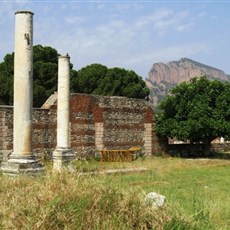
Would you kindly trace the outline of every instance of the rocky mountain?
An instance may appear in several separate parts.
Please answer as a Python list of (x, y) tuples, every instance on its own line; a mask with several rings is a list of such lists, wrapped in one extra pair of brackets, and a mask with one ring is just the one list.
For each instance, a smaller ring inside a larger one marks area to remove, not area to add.
[(170, 89), (180, 83), (185, 81), (189, 81), (191, 78), (203, 75), (207, 75), (209, 79), (217, 79), (223, 81), (230, 81), (230, 75), (225, 74), (222, 70), (203, 64), (187, 58), (183, 58), (178, 61), (172, 61), (166, 64), (164, 63), (155, 63), (149, 72), (149, 76), (146, 80), (146, 84), (151, 91), (150, 96), (150, 100), (153, 104), (155, 108), (166, 94), (167, 95)]

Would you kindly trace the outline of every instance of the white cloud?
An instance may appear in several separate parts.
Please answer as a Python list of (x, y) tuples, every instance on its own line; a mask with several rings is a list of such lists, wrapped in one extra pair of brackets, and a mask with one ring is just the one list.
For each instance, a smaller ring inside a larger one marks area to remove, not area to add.
[(211, 19), (216, 20), (218, 17), (216, 15), (212, 15), (211, 18)]
[(202, 18), (203, 17), (207, 15), (207, 13), (206, 12), (202, 12), (198, 14), (198, 17)]
[(187, 42), (189, 43), (179, 44), (174, 46), (170, 46), (159, 49), (154, 50), (154, 47), (152, 51), (147, 53), (143, 52), (136, 57), (128, 59), (126, 63), (132, 65), (148, 63), (155, 61), (157, 62), (162, 61), (176, 60), (182, 57), (192, 56), (198, 54), (202, 53), (207, 53), (209, 50), (209, 46), (205, 43), (191, 43)]
[(0, 35), (0, 51), (1, 49), (0, 56), (0, 63), (4, 57), (7, 53), (12, 53), (14, 48), (14, 28), (15, 16), (15, 12), (21, 10), (30, 10), (30, 7), (28, 7), (28, 1), (23, 2), (15, 1), (16, 2), (8, 1), (2, 1), (0, 4), (1, 4), (0, 11), (0, 26), (1, 30)]
[(154, 24), (160, 21), (164, 18), (166, 18), (172, 14), (173, 14), (173, 11), (168, 9), (160, 9), (156, 10), (153, 14), (146, 16), (144, 16), (140, 18), (139, 19), (137, 23), (137, 26), (140, 27), (146, 26), (150, 24), (154, 23)]
[(3, 24), (7, 22), (11, 18), (13, 19), (14, 17), (15, 7), (13, 3), (11, 2), (1, 2), (0, 12), (0, 16), (1, 20), (0, 19), (0, 24)]
[(191, 43), (187, 42), (189, 43), (180, 44), (173, 46), (169, 46), (161, 48), (163, 49), (155, 48), (154, 48), (150, 51), (143, 51), (139, 53), (135, 56), (133, 58), (129, 57), (126, 62), (123, 62), (123, 65), (135, 70), (140, 75), (144, 78), (148, 76), (148, 72), (150, 69), (153, 63), (162, 62), (166, 63), (173, 60), (178, 60), (183, 57), (187, 57), (191, 58), (199, 56), (200, 54), (205, 55), (209, 52), (209, 48), (208, 44), (204, 43)]
[(175, 26), (175, 29), (179, 32), (181, 32), (189, 29), (194, 26), (194, 24), (192, 21), (191, 23), (185, 24), (183, 24)]
[(142, 9), (143, 7), (143, 3), (137, 2), (136, 3), (132, 2), (119, 2), (121, 3), (117, 3), (115, 7), (115, 9), (119, 11), (124, 10), (124, 11), (131, 10), (138, 11)]
[[(193, 25), (190, 21), (188, 12), (184, 11), (177, 13), (169, 9), (160, 9), (155, 11), (152, 14), (142, 17), (143, 16), (135, 17), (135, 21), (120, 17), (108, 17), (107, 21), (92, 22), (90, 26), (85, 26), (85, 23), (90, 20), (78, 15), (73, 15), (73, 14), (66, 18), (66, 23), (73, 23), (70, 29), (66, 30), (64, 25), (61, 26), (65, 29), (63, 30), (53, 31), (49, 29), (53, 27), (56, 21), (44, 20), (39, 29), (40, 39), (45, 36), (45, 31), (49, 31), (49, 36), (44, 39), (54, 47), (56, 47), (59, 53), (69, 53), (76, 69), (95, 62), (104, 64), (108, 66), (119, 66), (130, 69), (139, 69), (148, 63), (152, 64), (154, 60), (161, 60), (163, 56), (167, 58), (171, 57), (174, 58), (186, 56), (187, 52), (189, 56), (193, 52), (199, 52), (198, 45), (194, 45), (191, 49), (187, 46), (179, 45), (175, 47), (169, 47), (161, 50), (148, 47), (151, 44), (155, 44), (151, 41), (156, 38), (152, 37), (154, 33), (167, 32), (167, 30), (182, 31), (191, 27)], [(80, 21), (84, 24), (75, 27), (75, 21)]]
[(85, 18), (78, 16), (68, 16), (70, 17), (66, 17), (65, 20), (67, 23), (76, 25), (79, 24), (80, 24), (85, 21)]
[[(34, 21), (34, 44), (48, 45), (54, 47), (61, 54), (69, 53), (75, 69), (78, 69), (86, 65), (93, 63), (102, 63), (109, 67), (116, 66), (132, 69), (142, 76), (147, 72), (154, 62), (176, 60), (182, 57), (193, 57), (197, 55), (206, 55), (209, 50), (211, 55), (213, 47), (209, 46), (206, 38), (197, 35), (202, 28), (197, 22), (207, 15), (211, 18), (212, 14), (207, 9), (194, 12), (191, 7), (187, 10), (184, 8), (177, 9), (176, 7), (164, 8), (159, 8), (154, 4), (153, 10), (144, 3), (138, 3), (134, 4), (130, 2), (122, 3), (108, 3), (103, 2), (99, 3), (69, 3), (64, 1), (57, 3), (31, 3), (31, 9), (29, 4), (24, 4), (8, 3), (1, 2), (0, 13), (0, 23), (1, 27), (0, 40), (0, 50), (5, 54), (13, 51), (14, 13), (17, 9), (29, 8), (35, 12)], [(214, 44), (212, 37), (208, 39), (209, 44)], [(227, 34), (225, 46), (228, 47)], [(203, 24), (208, 20), (202, 20)], [(215, 39), (215, 45), (219, 44)], [(215, 27), (215, 30), (220, 28)]]
[(192, 20), (189, 16), (189, 15), (188, 11), (175, 12), (175, 11), (168, 9), (164, 8), (156, 10), (153, 14), (143, 17), (142, 17), (137, 21), (136, 26), (139, 27), (151, 27), (155, 29), (158, 35), (162, 35), (166, 34), (168, 30), (172, 30), (173, 27), (175, 30), (180, 32), (190, 28), (194, 25), (191, 21)]

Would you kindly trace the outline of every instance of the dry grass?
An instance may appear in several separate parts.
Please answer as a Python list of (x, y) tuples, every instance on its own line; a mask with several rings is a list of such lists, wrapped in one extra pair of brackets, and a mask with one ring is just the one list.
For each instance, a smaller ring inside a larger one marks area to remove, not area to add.
[[(0, 205), (1, 205), (0, 216), (1, 223), (0, 224), (1, 229), (142, 229), (147, 229), (147, 226), (157, 225), (159, 220), (149, 207), (145, 206), (140, 195), (132, 191), (126, 193), (110, 186), (107, 186), (103, 183), (104, 177), (80, 177), (63, 172), (63, 174), (55, 175), (48, 175), (44, 178), (37, 179), (25, 178), (10, 179), (5, 177), (1, 178), (1, 182)], [(161, 214), (161, 219), (164, 218), (166, 223), (168, 218), (163, 209)]]
[[(1, 177), (0, 184), (0, 229), (103, 229), (122, 229), (126, 230), (130, 229), (230, 229), (230, 201), (228, 184), (230, 180), (230, 162), (221, 160), (189, 160), (170, 158), (153, 158), (120, 165), (124, 167), (146, 167), (150, 170), (144, 173), (140, 173), (105, 176), (107, 175), (80, 177), (78, 173), (70, 174), (66, 172), (54, 175), (50, 171), (42, 178), (13, 178)], [(166, 203), (163, 208), (155, 210), (145, 205), (143, 201), (146, 194), (153, 191), (166, 195)], [(119, 164), (111, 164), (90, 162), (80, 165), (84, 168), (88, 164), (87, 170), (106, 169), (113, 167), (120, 168)], [(82, 168), (77, 165), (80, 173)]]

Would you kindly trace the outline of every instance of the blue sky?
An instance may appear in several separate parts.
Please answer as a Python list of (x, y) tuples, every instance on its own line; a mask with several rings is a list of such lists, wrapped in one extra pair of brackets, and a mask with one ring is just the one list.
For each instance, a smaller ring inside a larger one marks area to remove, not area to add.
[(230, 74), (230, 60), (228, 56), (230, 52), (230, 1), (163, 1), (134, 1), (66, 1), (4, 1), (0, 0), (0, 62), (2, 62), (5, 55), (14, 51), (14, 29), (15, 17), (14, 13), (19, 10), (29, 10), (34, 12), (34, 45), (39, 44), (57, 49), (58, 53), (63, 55), (69, 53), (71, 60), (76, 70), (93, 63), (98, 63), (106, 65), (108, 67), (120, 67), (133, 70), (145, 79), (152, 65), (157, 62), (167, 62), (185, 57), (190, 58), (196, 61), (215, 67), (224, 71), (225, 73)]

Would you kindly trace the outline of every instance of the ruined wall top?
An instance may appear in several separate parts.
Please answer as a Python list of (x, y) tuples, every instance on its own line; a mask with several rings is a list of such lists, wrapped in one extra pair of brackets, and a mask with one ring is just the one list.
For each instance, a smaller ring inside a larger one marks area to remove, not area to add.
[(100, 108), (105, 108), (103, 109), (112, 108), (129, 108), (146, 109), (152, 106), (145, 100), (143, 99), (130, 98), (119, 96), (104, 96), (100, 95), (82, 94), (75, 93), (71, 95), (71, 99), (72, 98), (76, 96), (82, 96), (87, 97), (94, 98), (94, 99)]
[[(142, 110), (143, 109), (147, 109), (152, 107), (150, 104), (150, 103), (143, 99), (130, 98), (118, 96), (105, 96), (97, 95), (85, 94), (73, 93), (75, 94), (71, 94), (71, 98), (78, 97), (85, 97), (90, 98), (101, 108), (105, 108), (103, 109), (110, 108), (134, 108)], [(52, 106), (57, 104), (57, 93), (55, 92), (56, 93), (52, 94), (42, 106), (41, 108), (48, 109)]]
[(56, 105), (57, 103), (57, 92), (54, 92), (45, 102), (42, 106), (41, 108), (44, 109), (50, 109), (50, 107)]
[(146, 108), (148, 107), (147, 102), (143, 99), (139, 99), (131, 98), (116, 96), (95, 96), (93, 97), (97, 98), (99, 106), (103, 108), (107, 108), (111, 107), (116, 108), (140, 108), (138, 109)]

